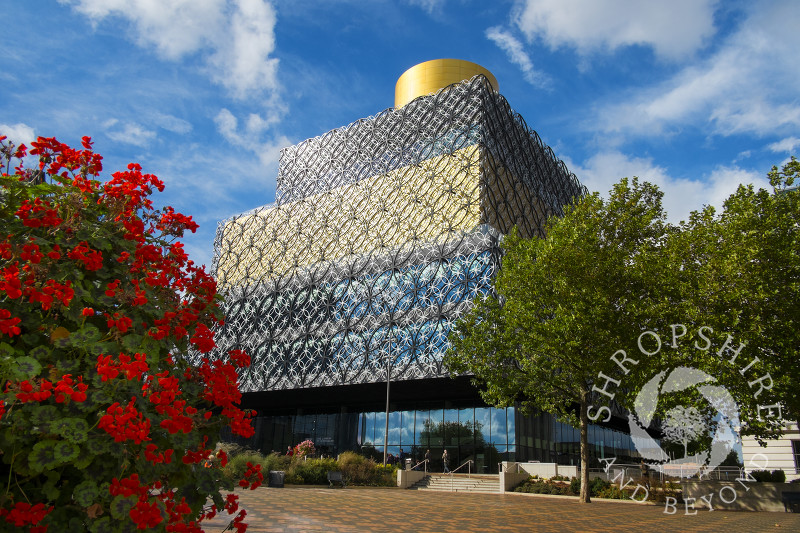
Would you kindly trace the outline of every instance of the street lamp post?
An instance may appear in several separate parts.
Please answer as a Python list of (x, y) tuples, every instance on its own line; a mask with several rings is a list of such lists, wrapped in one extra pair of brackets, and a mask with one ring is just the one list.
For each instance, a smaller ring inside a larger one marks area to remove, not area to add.
[[(389, 411), (390, 389), (390, 376), (391, 378), (390, 369), (391, 359), (390, 355), (387, 355), (386, 376), (387, 374), (386, 398), (385, 421), (384, 447), (383, 454), (383, 464), (386, 465), (387, 459), (388, 433), (389, 425)], [(388, 352), (391, 353), (391, 350)]]

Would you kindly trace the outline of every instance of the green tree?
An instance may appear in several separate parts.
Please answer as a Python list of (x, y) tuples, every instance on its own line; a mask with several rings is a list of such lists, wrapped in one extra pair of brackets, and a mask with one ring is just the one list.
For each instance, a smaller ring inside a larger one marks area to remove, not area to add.
[(752, 186), (741, 186), (724, 203), (720, 214), (712, 206), (694, 214), (670, 240), (667, 247), (669, 270), (681, 273), (677, 277), (685, 313), (695, 317), (718, 332), (725, 331), (735, 339), (733, 349), (746, 345), (738, 355), (730, 349), (706, 362), (714, 375), (734, 393), (746, 423), (745, 431), (760, 436), (767, 436), (780, 427), (779, 418), (800, 417), (800, 397), (796, 393), (796, 385), (800, 379), (800, 368), (797, 364), (800, 348), (800, 329), (796, 326), (800, 313), (800, 232), (798, 225), (800, 198), (796, 181), (800, 174), (800, 163), (793, 157), (780, 169), (774, 167), (767, 175), (774, 190), (756, 189)]
[(635, 339), (644, 323), (645, 306), (651, 306), (653, 287), (648, 277), (655, 256), (670, 232), (661, 204), (662, 193), (652, 184), (624, 179), (612, 189), (608, 202), (595, 192), (566, 207), (564, 217), (549, 219), (545, 238), (524, 240), (513, 231), (503, 242), (504, 255), (495, 288), (497, 294), (478, 301), (473, 309), (459, 321), (450, 337), (452, 347), (444, 359), (452, 373), (472, 373), (484, 399), (490, 404), (504, 406), (519, 400), (523, 409), (549, 412), (580, 429), (581, 477), (581, 502), (589, 502), (588, 479), (589, 453), (588, 435), (590, 396), (595, 385), (613, 395), (613, 385), (597, 375), (613, 376), (620, 366), (609, 358), (616, 347)]
[[(190, 350), (206, 354), (214, 348), (213, 329), (221, 319), (214, 280), (188, 258), (177, 238), (197, 227), (191, 219), (168, 208), (154, 210), (149, 196), (164, 184), (134, 163), (102, 184), (97, 180), (102, 168), (101, 157), (92, 151), (90, 138), (84, 136), (82, 149), (74, 149), (51, 138), (38, 138), (31, 153), (39, 157), (39, 167), (33, 170), (19, 167), (9, 176), (11, 158), (24, 156), (24, 147), (15, 148), (0, 138), (0, 220), (0, 480), (0, 531), (80, 531), (200, 531), (200, 520), (222, 510), (233, 514), (238, 508), (235, 495), (223, 496), (219, 490), (233, 488), (220, 469), (226, 461), (224, 454), (212, 455), (222, 427), (229, 424), (236, 435), (251, 436), (250, 414), (238, 409), (237, 367), (250, 364), (244, 352), (231, 352), (227, 360), (208, 360), (190, 366), (186, 358)], [(233, 521), (239, 532), (245, 528), (241, 511)], [(259, 478), (257, 467), (245, 472), (250, 479)]]

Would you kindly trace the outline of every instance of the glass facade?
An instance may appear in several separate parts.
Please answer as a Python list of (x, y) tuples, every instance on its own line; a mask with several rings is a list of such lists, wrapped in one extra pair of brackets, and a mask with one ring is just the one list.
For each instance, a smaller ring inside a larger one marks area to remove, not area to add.
[[(497, 473), (501, 461), (544, 462), (572, 465), (580, 464), (580, 430), (556, 420), (549, 414), (525, 415), (513, 407), (503, 408), (472, 406), (451, 407), (428, 405), (413, 409), (389, 411), (387, 452), (397, 457), (402, 451), (416, 463), (422, 460), (426, 450), (430, 450), (433, 462), (430, 467), (435, 471), (441, 470), (441, 455), (446, 448), (451, 458), (451, 469), (469, 460), (474, 461), (473, 473)], [(381, 460), (387, 428), (385, 411), (345, 412), (337, 413), (300, 414), (287, 416), (260, 416), (255, 419), (256, 434), (249, 440), (239, 442), (264, 453), (276, 452), (283, 453), (287, 448), (307, 439), (314, 441), (319, 455), (334, 456), (346, 450), (354, 450)], [(638, 457), (629, 435), (612, 428), (589, 425), (589, 443), (593, 466), (598, 466), (600, 459), (617, 457), (618, 462), (638, 462)]]

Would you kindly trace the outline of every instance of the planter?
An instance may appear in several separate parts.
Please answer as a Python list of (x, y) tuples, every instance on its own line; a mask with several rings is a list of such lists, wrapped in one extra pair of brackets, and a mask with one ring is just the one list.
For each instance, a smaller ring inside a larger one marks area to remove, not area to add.
[(692, 514), (692, 509), (705, 509), (747, 511), (758, 511), (783, 512), (791, 510), (792, 504), (788, 505), (789, 509), (784, 504), (784, 493), (794, 493), (798, 496), (785, 496), (790, 501), (800, 497), (800, 485), (787, 483), (765, 482), (749, 482), (744, 481), (685, 481), (681, 483), (685, 505), (678, 504), (679, 513), (682, 507), (685, 512)]

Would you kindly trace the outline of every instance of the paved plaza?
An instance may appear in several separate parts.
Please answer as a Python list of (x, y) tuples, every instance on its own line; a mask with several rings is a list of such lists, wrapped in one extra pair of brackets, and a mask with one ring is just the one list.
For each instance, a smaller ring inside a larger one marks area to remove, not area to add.
[[(403, 490), (394, 488), (263, 488), (252, 491), (240, 491), (240, 501), (248, 513), (249, 533), (276, 532), (323, 532), (342, 533), (401, 532), (459, 533), (470, 532), (625, 532), (646, 533), (659, 531), (674, 532), (686, 531), (723, 533), (773, 531), (800, 532), (800, 514), (785, 513), (708, 511), (698, 510), (696, 515), (684, 516), (681, 506), (675, 515), (665, 515), (663, 506), (601, 501), (582, 506), (573, 498), (517, 494), (477, 494)], [(227, 521), (216, 519), (204, 525), (207, 532), (220, 532)]]

